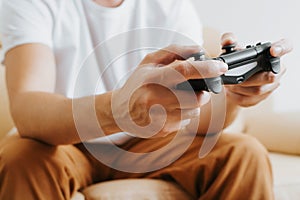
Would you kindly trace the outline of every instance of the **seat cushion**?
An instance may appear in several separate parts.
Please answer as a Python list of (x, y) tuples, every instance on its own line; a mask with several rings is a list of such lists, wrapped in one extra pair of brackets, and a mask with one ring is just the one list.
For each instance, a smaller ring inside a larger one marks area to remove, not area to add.
[(86, 188), (82, 192), (87, 200), (139, 200), (143, 199), (152, 200), (188, 200), (193, 199), (191, 196), (181, 189), (178, 185), (168, 182), (162, 180), (150, 179), (126, 179), (124, 180), (119, 180), (109, 181), (101, 183), (96, 184)]
[[(151, 179), (126, 179), (124, 180), (116, 180), (95, 184), (86, 188), (82, 192), (86, 200), (123, 200), (128, 199), (135, 200), (139, 199), (156, 200), (164, 199), (181, 200), (186, 200), (193, 199), (192, 197), (175, 184), (161, 180)], [(284, 200), (297, 199), (300, 195), (300, 167), (300, 156), (294, 155), (289, 155), (274, 153), (270, 153), (270, 157), (273, 168), (274, 178), (274, 182), (275, 200)], [(76, 196), (78, 200), (85, 199), (78, 194)]]
[(85, 200), (85, 198), (83, 194), (79, 192), (76, 192), (71, 199), (72, 200)]
[(300, 156), (294, 155), (289, 155), (274, 153), (270, 153), (270, 157), (273, 169), (274, 179), (274, 183), (275, 199), (278, 200), (286, 200), (299, 199), (300, 195)]

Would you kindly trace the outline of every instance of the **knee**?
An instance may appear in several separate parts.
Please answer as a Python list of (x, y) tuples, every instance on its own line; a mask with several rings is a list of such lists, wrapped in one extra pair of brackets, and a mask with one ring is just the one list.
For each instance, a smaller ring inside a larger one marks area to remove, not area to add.
[(223, 143), (228, 143), (227, 148), (229, 148), (227, 152), (231, 155), (230, 156), (239, 161), (244, 162), (244, 163), (248, 161), (252, 163), (256, 163), (258, 165), (262, 164), (266, 165), (265, 164), (269, 165), (269, 158), (267, 149), (255, 138), (251, 136), (247, 135), (239, 134), (233, 134), (229, 135), (229, 134), (224, 137), (220, 140), (224, 140)]
[(16, 138), (9, 138), (0, 149), (0, 172), (3, 176), (3, 173), (12, 173), (15, 175), (22, 173), (23, 176), (30, 172), (34, 173), (37, 168), (41, 168), (46, 162), (53, 160), (56, 151), (56, 147), (47, 145), (43, 143), (34, 140), (28, 139), (24, 139), (17, 136), (13, 136)]

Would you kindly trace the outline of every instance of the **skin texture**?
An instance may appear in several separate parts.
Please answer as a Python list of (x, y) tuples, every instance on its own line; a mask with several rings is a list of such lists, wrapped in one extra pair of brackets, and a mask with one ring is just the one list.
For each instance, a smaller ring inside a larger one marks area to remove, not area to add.
[(98, 4), (102, 6), (109, 7), (113, 7), (111, 8), (116, 7), (117, 7), (121, 5), (122, 4), (124, 0), (92, 0), (97, 4)]
[[(174, 86), (185, 79), (196, 78), (207, 78), (221, 75), (227, 70), (227, 66), (222, 62), (212, 61), (195, 62), (184, 59), (189, 55), (198, 51), (200, 47), (170, 46), (156, 52), (147, 55), (123, 87), (117, 90), (95, 96), (95, 108), (90, 106), (91, 97), (85, 97), (78, 99), (70, 99), (54, 93), (55, 78), (55, 65), (53, 53), (48, 47), (40, 44), (27, 44), (16, 47), (8, 52), (5, 57), (7, 84), (10, 101), (11, 111), (13, 118), (21, 136), (36, 139), (52, 145), (67, 144), (72, 144), (99, 137), (99, 133), (89, 123), (89, 114), (95, 109), (99, 124), (103, 134), (107, 135), (121, 131), (127, 131), (139, 137), (162, 137), (183, 128), (182, 124), (183, 120), (197, 119), (200, 114), (199, 110), (201, 106), (201, 122), (197, 129), (198, 134), (206, 134), (207, 128), (210, 121), (210, 107), (208, 103), (210, 96), (206, 91), (194, 94), (184, 91), (174, 91)], [(226, 87), (227, 107), (225, 125), (214, 130), (219, 131), (230, 124), (238, 112), (239, 106), (251, 106), (257, 104), (268, 96), (278, 87), (281, 75), (285, 72), (284, 67), (280, 74), (262, 73), (256, 75), (243, 84)], [(72, 105), (75, 101), (80, 106), (77, 111), (86, 115), (81, 118), (80, 122), (85, 128), (86, 134), (80, 138), (75, 127)], [(273, 44), (271, 50), (272, 56), (281, 56), (291, 51), (292, 47), (285, 39)], [(134, 123), (140, 126), (152, 125), (144, 132), (132, 132), (132, 124), (127, 125), (117, 123), (131, 118)], [(221, 44), (235, 42), (233, 34), (224, 34)], [(180, 106), (174, 93), (183, 99)], [(141, 82), (140, 73), (145, 74)], [(196, 128), (192, 122), (188, 127)], [(179, 76), (173, 77), (174, 72)], [(157, 104), (163, 105), (152, 107)], [(152, 116), (149, 117), (149, 110)], [(129, 94), (128, 98), (123, 98)]]

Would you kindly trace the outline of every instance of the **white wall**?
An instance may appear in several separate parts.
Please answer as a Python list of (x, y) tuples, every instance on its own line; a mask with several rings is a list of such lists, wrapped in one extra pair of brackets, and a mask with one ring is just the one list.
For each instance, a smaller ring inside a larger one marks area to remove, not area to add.
[(193, 0), (195, 6), (204, 25), (213, 27), (218, 29), (222, 32), (234, 32), (242, 45), (250, 44), (254, 44), (259, 41), (269, 41), (273, 42), (282, 38), (287, 38), (292, 41), (294, 48), (292, 53), (282, 58), (288, 69), (288, 70), (281, 83), (282, 83), (280, 87), (274, 95), (275, 103), (275, 109), (279, 111), (286, 110), (300, 110), (300, 66), (298, 63), (300, 59), (300, 2), (295, 0), (287, 0), (283, 1), (279, 0), (253, 0), (249, 1), (233, 0), (222, 1), (220, 0), (209, 0), (205, 1), (201, 0)]

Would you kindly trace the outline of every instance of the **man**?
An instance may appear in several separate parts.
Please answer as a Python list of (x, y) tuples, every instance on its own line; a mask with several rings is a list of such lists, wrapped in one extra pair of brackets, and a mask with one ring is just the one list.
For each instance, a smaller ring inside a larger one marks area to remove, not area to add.
[[(226, 110), (224, 123), (215, 125), (210, 130), (212, 112), (209, 93), (205, 92), (196, 93), (174, 89), (175, 85), (187, 79), (216, 77), (226, 72), (227, 67), (224, 63), (216, 61), (197, 62), (185, 59), (192, 54), (200, 51), (201, 47), (193, 46), (172, 45), (153, 52), (153, 50), (172, 44), (201, 44), (201, 36), (200, 23), (192, 6), (188, 1), (130, 0), (84, 0), (80, 1), (56, 0), (4, 0), (1, 18), (7, 82), (12, 114), (19, 134), (7, 137), (1, 142), (0, 153), (0, 178), (1, 182), (0, 199), (69, 199), (74, 192), (93, 183), (107, 180), (136, 177), (159, 178), (176, 182), (195, 198), (210, 199), (273, 199), (271, 171), (266, 151), (255, 139), (240, 135), (221, 135), (213, 149), (205, 158), (199, 159), (198, 153), (205, 140), (203, 136), (209, 132), (219, 132), (233, 121), (240, 107), (255, 105), (270, 95), (279, 85), (279, 81), (284, 70), (278, 76), (271, 73), (259, 73), (241, 85), (225, 86)], [(96, 143), (92, 140), (104, 135), (113, 135), (120, 132), (126, 132), (111, 140), (127, 152), (152, 152), (169, 144), (173, 139), (175, 133), (179, 135), (174, 144), (159, 154), (142, 157), (126, 157), (121, 153), (113, 151), (114, 144), (103, 141)], [(292, 50), (284, 39), (272, 45), (271, 54), (278, 57)], [(235, 39), (231, 33), (222, 36), (222, 45), (234, 43)], [(116, 87), (116, 83), (120, 82), (124, 76), (128, 77), (120, 87)], [(127, 56), (114, 60), (125, 52)], [(96, 152), (86, 151), (96, 147)], [(102, 158), (102, 154), (107, 155), (108, 159)], [(100, 157), (92, 156), (100, 152)]]

